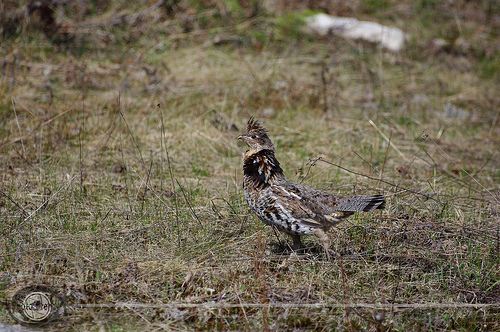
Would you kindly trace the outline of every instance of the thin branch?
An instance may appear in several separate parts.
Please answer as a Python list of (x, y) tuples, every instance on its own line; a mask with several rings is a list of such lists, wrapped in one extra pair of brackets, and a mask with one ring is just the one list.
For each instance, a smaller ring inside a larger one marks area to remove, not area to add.
[(381, 182), (389, 185), (399, 190), (401, 190), (412, 193), (416, 195), (425, 197), (426, 199), (430, 199), (435, 201), (441, 203), (439, 200), (429, 195), (422, 193), (409, 189), (402, 187), (388, 181), (383, 180), (379, 179), (360, 173), (353, 171), (350, 170), (346, 168), (336, 164), (325, 160), (320, 157), (318, 157), (310, 160), (313, 164), (317, 162), (317, 161), (321, 161), (333, 166), (335, 166), (343, 170), (356, 175), (365, 177), (372, 180)]
[(455, 166), (459, 168), (460, 170), (466, 174), (484, 190), (491, 195), (491, 196), (497, 204), (500, 204), (500, 202), (494, 195), (469, 173), (464, 169), (458, 165), (456, 161), (447, 154), (425, 131), (423, 131), (422, 140), (426, 140), (429, 139), (444, 155), (455, 164)]
[(16, 122), (19, 132), (21, 142), (23, 153), (23, 159), (26, 159), (27, 157), (24, 145), (24, 142), (22, 136), (22, 132), (20, 126), (16, 109), (15, 105), (15, 101), (13, 97), (11, 100), (12, 101), (13, 109), (15, 114)]
[(378, 127), (370, 118), (369, 122), (376, 130), (388, 143), (405, 161), (407, 160), (406, 156), (394, 145), (391, 141)]

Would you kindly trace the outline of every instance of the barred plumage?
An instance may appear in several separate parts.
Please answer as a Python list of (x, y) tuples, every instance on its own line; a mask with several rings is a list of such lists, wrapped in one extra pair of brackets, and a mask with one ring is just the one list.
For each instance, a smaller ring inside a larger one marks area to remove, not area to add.
[(370, 212), (376, 209), (383, 209), (385, 205), (385, 200), (383, 195), (336, 196), (307, 187), (303, 185), (287, 181), (279, 162), (275, 156), (275, 147), (267, 135), (267, 129), (256, 120), (250, 117), (246, 132), (238, 137), (246, 143), (249, 147), (244, 156), (243, 163), (245, 197), (250, 207), (264, 223), (274, 226), (279, 230), (292, 236), (293, 242), (293, 249), (299, 249), (303, 247), (300, 236), (314, 234), (320, 239), (324, 247), (328, 258), (329, 241), (326, 232), (333, 226), (358, 211)]

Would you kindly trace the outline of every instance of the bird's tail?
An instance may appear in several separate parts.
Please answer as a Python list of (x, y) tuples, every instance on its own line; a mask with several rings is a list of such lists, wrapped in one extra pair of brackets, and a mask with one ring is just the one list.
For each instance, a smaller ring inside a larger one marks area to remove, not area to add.
[(357, 211), (370, 212), (376, 209), (384, 209), (386, 205), (385, 196), (380, 194), (378, 195), (358, 195), (354, 196), (346, 197), (340, 200), (339, 204), (336, 209), (338, 211)]

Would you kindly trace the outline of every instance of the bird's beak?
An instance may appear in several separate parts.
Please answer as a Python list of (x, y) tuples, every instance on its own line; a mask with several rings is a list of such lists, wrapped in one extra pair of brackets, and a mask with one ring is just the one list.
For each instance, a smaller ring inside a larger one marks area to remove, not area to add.
[(237, 139), (239, 139), (237, 140), (243, 139), (243, 135), (239, 135)]

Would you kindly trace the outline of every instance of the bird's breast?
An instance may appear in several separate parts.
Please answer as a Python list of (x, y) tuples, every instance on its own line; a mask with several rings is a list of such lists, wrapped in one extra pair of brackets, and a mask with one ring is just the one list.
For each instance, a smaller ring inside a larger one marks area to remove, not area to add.
[(252, 189), (257, 189), (261, 190), (267, 187), (272, 183), (284, 179), (283, 170), (282, 170), (278, 161), (274, 155), (274, 151), (268, 150), (263, 150), (251, 155), (246, 155), (244, 159), (243, 169), (244, 173), (244, 182), (245, 188)]

